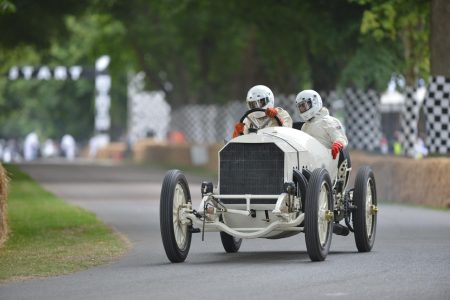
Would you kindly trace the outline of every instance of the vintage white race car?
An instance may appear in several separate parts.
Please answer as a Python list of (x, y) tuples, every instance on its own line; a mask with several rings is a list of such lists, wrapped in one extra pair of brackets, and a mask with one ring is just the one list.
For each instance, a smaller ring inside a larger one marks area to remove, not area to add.
[[(262, 238), (275, 239), (287, 237), (303, 232), (305, 236), (307, 252), (312, 261), (323, 261), (328, 254), (333, 234), (348, 235), (350, 231), (354, 232), (357, 249), (361, 252), (371, 251), (375, 239), (378, 209), (374, 174), (368, 166), (361, 167), (356, 176), (354, 189), (346, 189), (351, 168), (348, 152), (341, 151), (339, 159), (332, 160), (330, 151), (314, 138), (298, 129), (282, 127), (268, 127), (264, 124), (251, 133), (237, 137), (228, 142), (219, 152), (219, 171), (218, 184), (215, 190), (211, 182), (202, 182), (202, 201), (197, 210), (193, 209), (188, 183), (183, 173), (177, 169), (168, 171), (163, 181), (160, 202), (160, 227), (164, 249), (171, 262), (183, 262), (189, 253), (192, 233), (213, 231), (220, 232), (221, 240), (226, 252), (238, 252), (243, 238)], [(262, 109), (250, 110), (241, 118), (241, 122), (250, 114)]]

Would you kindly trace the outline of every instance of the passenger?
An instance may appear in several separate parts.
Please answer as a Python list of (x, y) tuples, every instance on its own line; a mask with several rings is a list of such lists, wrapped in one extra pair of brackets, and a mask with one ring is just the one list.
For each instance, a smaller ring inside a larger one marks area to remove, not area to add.
[(247, 134), (250, 128), (256, 128), (252, 123), (253, 122), (259, 127), (263, 125), (269, 118), (271, 118), (265, 127), (274, 127), (279, 125), (273, 117), (278, 116), (284, 127), (292, 127), (293, 122), (288, 112), (279, 107), (274, 108), (274, 96), (271, 90), (267, 86), (261, 85), (256, 85), (248, 91), (246, 100), (248, 108), (251, 109), (258, 108), (265, 109), (265, 112), (255, 112), (251, 114), (245, 119), (243, 123), (236, 123), (233, 134), (233, 138), (237, 137), (238, 135)]
[(323, 107), (322, 100), (319, 94), (313, 90), (303, 90), (296, 97), (296, 104), (301, 118), (304, 123), (301, 130), (315, 138), (325, 146), (331, 150), (331, 154), (334, 160), (343, 148), (347, 146), (348, 142), (347, 138), (343, 129), (343, 127), (339, 120), (329, 115), (329, 112), (327, 108)]

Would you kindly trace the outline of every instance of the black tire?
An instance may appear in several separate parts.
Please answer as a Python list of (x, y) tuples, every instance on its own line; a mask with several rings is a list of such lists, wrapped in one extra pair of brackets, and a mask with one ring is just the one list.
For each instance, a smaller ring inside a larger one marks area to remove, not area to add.
[(301, 209), (304, 213), (305, 207), (305, 203), (307, 187), (308, 187), (308, 182), (306, 178), (300, 171), (294, 169), (293, 174), (293, 180), (297, 187), (297, 192), (296, 190), (297, 197), (301, 198)]
[(227, 253), (235, 253), (239, 251), (242, 241), (242, 239), (240, 238), (234, 238), (236, 237), (230, 235), (225, 232), (220, 232), (221, 241), (224, 248)]
[[(371, 251), (375, 240), (376, 232), (377, 216), (376, 211), (373, 215), (370, 208), (366, 207), (368, 199), (370, 206), (370, 201), (367, 197), (371, 195), (371, 200), (371, 204), (377, 206), (376, 185), (373, 171), (367, 166), (359, 168), (355, 181), (355, 186), (353, 194), (353, 203), (356, 207), (352, 214), (354, 233), (356, 245), (359, 252), (367, 252)], [(371, 220), (366, 220), (367, 214), (371, 214)]]
[(324, 202), (326, 210), (327, 211), (333, 212), (333, 203), (331, 179), (327, 170), (322, 168), (318, 168), (313, 171), (310, 178), (306, 194), (305, 213), (305, 236), (307, 251), (309, 256), (312, 261), (323, 261), (328, 254), (331, 243), (333, 228), (332, 229), (333, 220), (325, 221), (326, 225), (326, 232), (321, 242), (319, 231), (320, 229), (319, 222), (319, 218), (326, 218), (322, 207), (322, 214), (319, 214), (319, 204), (322, 187), (325, 187), (326, 197), (326, 202)]
[[(227, 253), (235, 253), (239, 251), (242, 242), (242, 238), (236, 238), (230, 235), (225, 232), (220, 232), (221, 241), (224, 248)], [(221, 214), (220, 218), (220, 222), (223, 222), (223, 218)]]
[[(192, 233), (189, 229), (190, 226), (186, 224), (184, 225), (175, 221), (177, 225), (174, 226), (174, 198), (176, 195), (175, 191), (178, 185), (177, 193), (181, 192), (182, 197), (184, 197), (184, 201), (180, 198), (182, 202), (186, 203), (191, 202), (189, 187), (186, 178), (182, 172), (178, 170), (171, 170), (166, 173), (163, 181), (160, 199), (160, 227), (163, 244), (167, 256), (170, 261), (176, 263), (185, 261), (189, 251), (191, 242), (191, 237)], [(184, 239), (177, 242), (175, 230), (181, 235)]]

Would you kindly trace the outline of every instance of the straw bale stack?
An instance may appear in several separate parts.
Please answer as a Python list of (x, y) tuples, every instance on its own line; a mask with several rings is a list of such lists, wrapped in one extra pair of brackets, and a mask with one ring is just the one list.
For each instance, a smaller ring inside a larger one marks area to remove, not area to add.
[(6, 171), (0, 163), (0, 247), (6, 240), (8, 232), (7, 221), (7, 206), (8, 184), (8, 179)]

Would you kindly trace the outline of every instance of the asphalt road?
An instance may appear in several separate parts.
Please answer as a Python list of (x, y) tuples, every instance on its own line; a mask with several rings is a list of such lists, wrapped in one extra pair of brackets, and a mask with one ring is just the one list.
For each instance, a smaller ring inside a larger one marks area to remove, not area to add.
[[(450, 213), (420, 208), (386, 204), (380, 206), (377, 237), (373, 251), (369, 253), (357, 253), (353, 236), (333, 236), (331, 251), (326, 261), (313, 263), (309, 260), (303, 235), (277, 240), (244, 240), (240, 252), (235, 254), (225, 254), (218, 233), (205, 233), (206, 241), (202, 243), (200, 234), (194, 235), (189, 255), (185, 263), (171, 264), (166, 258), (162, 244), (159, 226), (159, 195), (164, 171), (141, 167), (102, 165), (62, 165), (34, 164), (20, 167), (39, 181), (48, 189), (70, 202), (93, 211), (103, 220), (127, 236), (133, 244), (132, 249), (117, 262), (68, 275), (0, 285), (0, 299), (180, 299), (269, 299), (287, 297), (291, 299), (450, 299)], [(201, 178), (188, 175), (195, 207), (199, 202), (199, 185)]]

